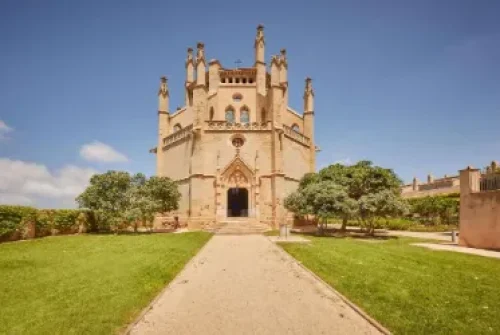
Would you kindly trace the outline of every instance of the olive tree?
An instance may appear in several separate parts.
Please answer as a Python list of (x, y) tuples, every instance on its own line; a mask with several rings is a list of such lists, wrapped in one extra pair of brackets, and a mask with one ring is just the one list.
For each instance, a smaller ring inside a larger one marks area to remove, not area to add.
[(156, 213), (161, 212), (166, 212), (177, 209), (180, 196), (176, 183), (166, 177), (152, 177), (148, 179), (143, 174), (139, 173), (132, 176), (129, 173), (120, 171), (109, 171), (102, 174), (97, 174), (91, 177), (90, 184), (84, 192), (78, 196), (76, 200), (81, 208), (88, 208), (94, 212), (101, 227), (110, 225), (115, 226), (124, 223), (133, 226), (136, 232), (139, 223), (146, 225), (151, 224)]
[(375, 193), (371, 193), (363, 196), (358, 200), (359, 210), (359, 215), (362, 221), (367, 228), (370, 235), (374, 235), (375, 223), (380, 219), (396, 216), (405, 215), (409, 212), (409, 208), (407, 202), (390, 190), (385, 190)]
[(285, 198), (285, 207), (289, 210), (300, 215), (314, 215), (319, 221), (319, 228), (321, 234), (324, 229), (324, 225), (328, 218), (339, 216), (346, 216), (353, 215), (357, 208), (356, 201), (350, 198), (343, 187), (330, 181), (322, 181), (324, 182), (311, 183), (291, 194)]

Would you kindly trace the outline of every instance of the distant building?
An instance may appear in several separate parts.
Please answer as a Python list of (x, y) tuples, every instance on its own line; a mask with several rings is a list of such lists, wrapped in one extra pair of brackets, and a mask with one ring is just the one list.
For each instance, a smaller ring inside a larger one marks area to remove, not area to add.
[(162, 76), (159, 92), (159, 123), (158, 146), (150, 151), (156, 154), (156, 175), (169, 177), (177, 182), (182, 196), (179, 210), (164, 217), (177, 217), (181, 224), (185, 223), (191, 228), (209, 228), (232, 217), (248, 217), (247, 221), (263, 223), (273, 228), (285, 220), (288, 214), (284, 207), (284, 198), (297, 188), (300, 178), (306, 173), (315, 171), (314, 114), (314, 95), (311, 78), (306, 79), (303, 97), (304, 108), (301, 114), (288, 106), (288, 63), (285, 49), (271, 58), (269, 72), (266, 68), (264, 52), (265, 43), (263, 26), (258, 26), (254, 44), (255, 62), (253, 67), (225, 69), (217, 60), (209, 60), (207, 69), (204, 44), (198, 42), (196, 59), (191, 48), (187, 50), (185, 92), (185, 105), (173, 112), (169, 112), (169, 92), (166, 78)]
[[(427, 182), (422, 183), (415, 177), (411, 184), (402, 185), (401, 192), (403, 198), (411, 198), (428, 196), (441, 195), (456, 193), (460, 193), (460, 175), (450, 176), (446, 175), (442, 178), (435, 179), (430, 173), (427, 177)], [(487, 175), (493, 173), (498, 172), (499, 166), (497, 162), (493, 161), (490, 165), (483, 170), (482, 175)]]

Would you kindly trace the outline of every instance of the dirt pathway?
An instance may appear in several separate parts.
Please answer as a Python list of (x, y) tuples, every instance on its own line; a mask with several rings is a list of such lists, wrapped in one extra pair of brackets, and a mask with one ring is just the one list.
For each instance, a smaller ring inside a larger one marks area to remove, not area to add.
[(152, 308), (131, 329), (131, 334), (274, 334), (379, 334), (378, 330), (346, 304), (341, 299), (288, 257), (264, 236), (258, 235), (236, 236), (225, 236), (215, 235), (154, 303)]

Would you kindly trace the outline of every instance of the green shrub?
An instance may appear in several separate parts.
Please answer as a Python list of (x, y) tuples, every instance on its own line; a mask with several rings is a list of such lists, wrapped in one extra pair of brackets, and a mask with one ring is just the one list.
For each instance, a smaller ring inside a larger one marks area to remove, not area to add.
[(79, 223), (77, 220), (81, 212), (80, 210), (64, 209), (54, 210), (53, 227), (61, 233), (70, 233), (77, 232)]
[(80, 224), (84, 224), (87, 228), (87, 231), (97, 231), (97, 227), (95, 217), (93, 212), (88, 210), (64, 209), (44, 209), (38, 210), (33, 207), (0, 205), (0, 241), (9, 240), (15, 240), (21, 238), (21, 234), (25, 227), (26, 223), (31, 222), (35, 222), (36, 236), (41, 237), (51, 235), (54, 228), (58, 233), (63, 234), (74, 233), (78, 232)]
[(456, 194), (448, 194), (450, 195), (427, 196), (425, 197), (408, 199), (408, 203), (410, 204), (412, 216), (418, 218), (422, 224), (429, 225), (458, 225), (459, 217), (458, 219), (460, 201)]
[(18, 206), (0, 205), (0, 239), (8, 239), (17, 232), (21, 232), (27, 222), (32, 222), (36, 220), (36, 214), (37, 210), (35, 208), (23, 206)]
[(37, 237), (41, 237), (46, 236), (51, 234), (51, 230), (53, 226), (53, 222), (54, 210), (38, 210), (36, 220), (36, 235)]

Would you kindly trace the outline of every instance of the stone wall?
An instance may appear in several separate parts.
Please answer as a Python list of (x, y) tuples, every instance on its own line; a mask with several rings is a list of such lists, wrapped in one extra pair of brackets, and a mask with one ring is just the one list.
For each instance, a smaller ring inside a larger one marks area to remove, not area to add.
[(401, 190), (401, 194), (403, 198), (415, 198), (420, 197), (442, 195), (460, 192), (460, 180), (459, 176), (447, 176), (438, 179), (434, 179), (432, 175), (428, 175), (426, 183), (420, 183), (415, 177), (412, 184), (407, 184), (402, 186)]
[(460, 172), (460, 182), (461, 186), (460, 195), (460, 245), (469, 247), (500, 250), (500, 189), (481, 191), (480, 187), (481, 179), (486, 177), (481, 175), (481, 171), (470, 167)]

